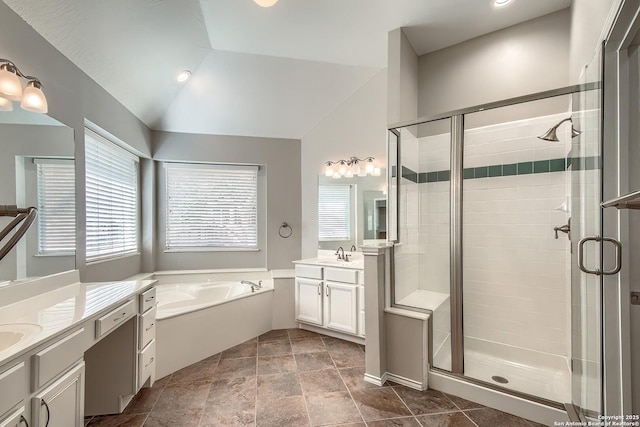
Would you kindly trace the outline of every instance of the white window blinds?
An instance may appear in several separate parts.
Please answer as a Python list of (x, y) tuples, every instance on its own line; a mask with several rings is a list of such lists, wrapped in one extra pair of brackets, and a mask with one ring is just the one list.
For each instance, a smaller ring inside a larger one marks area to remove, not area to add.
[(258, 197), (257, 166), (208, 165), (204, 164), (178, 164), (166, 163), (166, 193), (167, 197), (166, 210), (166, 250), (196, 250), (206, 248), (239, 249), (258, 249), (258, 226), (257, 209)]
[(73, 160), (53, 159), (34, 159), (37, 173), (38, 240), (38, 254), (43, 255), (55, 255), (74, 254), (75, 250), (75, 169)]
[(86, 182), (86, 262), (96, 261), (138, 252), (138, 158), (132, 154), (86, 128), (85, 133)]
[(351, 208), (350, 185), (319, 185), (318, 190), (319, 239), (321, 241), (330, 241), (351, 240), (351, 235), (350, 214)]

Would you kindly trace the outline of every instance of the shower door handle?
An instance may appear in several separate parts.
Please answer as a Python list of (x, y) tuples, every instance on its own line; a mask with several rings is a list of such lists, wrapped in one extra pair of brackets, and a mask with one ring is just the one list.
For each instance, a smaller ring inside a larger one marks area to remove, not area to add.
[[(588, 236), (580, 240), (578, 244), (578, 266), (580, 270), (588, 274), (593, 274), (598, 276), (603, 275), (615, 275), (621, 270), (622, 264), (622, 245), (617, 239), (597, 236)], [(601, 242), (601, 241), (613, 243), (616, 249), (616, 260), (614, 270), (606, 270), (602, 271), (598, 269), (590, 270), (584, 266), (584, 244), (590, 241)]]

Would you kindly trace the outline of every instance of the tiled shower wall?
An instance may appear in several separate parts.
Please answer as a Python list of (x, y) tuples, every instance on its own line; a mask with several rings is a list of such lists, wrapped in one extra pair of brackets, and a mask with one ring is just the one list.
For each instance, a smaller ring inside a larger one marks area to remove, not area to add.
[[(563, 233), (555, 241), (553, 227), (566, 224), (570, 213), (557, 210), (569, 195), (567, 166), (566, 161), (570, 145), (566, 130), (557, 134), (562, 142), (547, 142), (536, 138), (567, 115), (555, 115), (468, 130), (465, 133), (463, 199), (464, 330), (466, 336), (564, 356), (569, 354), (570, 299), (568, 266), (569, 242)], [(400, 214), (400, 240), (402, 244), (396, 260), (396, 301), (416, 289), (449, 293), (449, 176), (449, 134), (409, 139), (403, 134), (401, 153), (406, 177), (402, 179)]]

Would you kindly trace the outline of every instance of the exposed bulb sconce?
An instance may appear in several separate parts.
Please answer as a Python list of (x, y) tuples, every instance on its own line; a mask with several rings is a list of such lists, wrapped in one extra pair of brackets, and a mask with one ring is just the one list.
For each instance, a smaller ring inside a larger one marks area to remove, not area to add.
[[(347, 160), (329, 161), (325, 162), (326, 167), (325, 170), (325, 176), (337, 179), (344, 177), (349, 178), (356, 176), (364, 176), (369, 175), (376, 176), (380, 176), (381, 172), (380, 168), (375, 166), (373, 157), (367, 157), (363, 159), (360, 159), (356, 157), (351, 157)], [(360, 162), (366, 162), (364, 168), (360, 167)]]
[[(21, 108), (28, 111), (39, 113), (48, 113), (48, 106), (46, 98), (42, 90), (42, 84), (36, 77), (24, 75), (13, 62), (0, 58), (0, 110), (5, 111), (13, 111), (13, 106), (12, 101), (21, 101)], [(20, 78), (27, 80), (27, 86), (23, 90)]]
[(262, 7), (270, 7), (274, 5), (279, 0), (254, 0), (255, 3)]
[(561, 121), (557, 124), (549, 129), (546, 133), (537, 137), (542, 140), (555, 142), (559, 142), (557, 135), (557, 130), (560, 125), (565, 122), (568, 121), (572, 123), (571, 130), (571, 138), (574, 138), (580, 135), (582, 132), (574, 127), (571, 118), (566, 118)]

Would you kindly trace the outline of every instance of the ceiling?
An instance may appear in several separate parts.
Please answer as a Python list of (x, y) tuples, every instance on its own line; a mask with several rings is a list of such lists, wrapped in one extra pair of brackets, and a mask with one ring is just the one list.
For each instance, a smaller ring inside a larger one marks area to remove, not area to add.
[[(272, 8), (262, 8), (249, 0), (3, 0), (39, 33), (152, 129), (180, 132), (294, 138), (301, 138), (339, 105), (386, 66), (387, 32), (402, 26), (416, 51), (420, 55), (568, 7), (572, 0), (515, 0), (508, 7), (494, 8), (491, 0), (280, 0)], [(174, 77), (183, 69), (192, 70), (193, 77), (181, 85)]]

